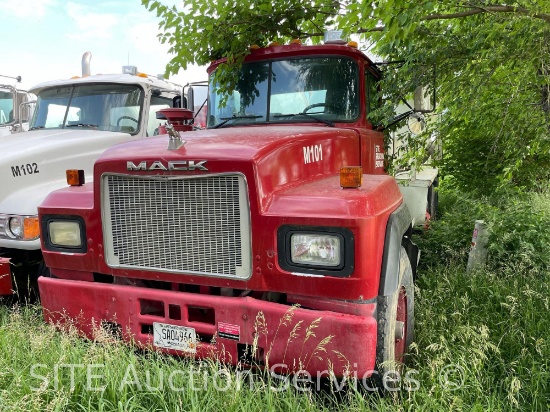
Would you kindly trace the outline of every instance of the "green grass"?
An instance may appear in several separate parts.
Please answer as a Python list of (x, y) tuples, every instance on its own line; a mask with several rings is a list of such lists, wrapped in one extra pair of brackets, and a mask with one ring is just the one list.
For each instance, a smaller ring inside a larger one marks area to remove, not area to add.
[[(410, 411), (507, 411), (526, 410), (545, 411), (550, 409), (550, 276), (544, 265), (534, 266), (530, 255), (526, 265), (519, 254), (504, 265), (492, 263), (484, 270), (466, 274), (464, 251), (453, 245), (456, 240), (442, 235), (435, 224), (432, 232), (426, 235), (422, 242), (425, 249), (435, 240), (443, 250), (455, 249), (456, 253), (447, 254), (441, 259), (429, 254), (422, 265), (416, 291), (416, 341), (412, 348), (408, 366), (409, 378), (395, 394), (384, 397), (350, 389), (341, 395), (327, 390), (320, 393), (292, 389), (275, 391), (269, 388), (281, 389), (280, 382), (259, 374), (254, 375), (255, 383), (251, 389), (248, 380), (239, 381), (236, 369), (212, 362), (199, 362), (167, 356), (152, 352), (139, 352), (108, 337), (95, 342), (80, 339), (72, 329), (62, 332), (43, 322), (39, 306), (0, 307), (0, 411), (225, 411), (271, 411), (275, 410)], [(70, 364), (89, 365), (85, 367), (75, 367), (71, 386)], [(537, 196), (538, 207), (550, 202)], [(450, 217), (453, 207), (446, 206)], [(474, 227), (469, 220), (463, 225)], [(449, 230), (444, 221), (440, 225)]]

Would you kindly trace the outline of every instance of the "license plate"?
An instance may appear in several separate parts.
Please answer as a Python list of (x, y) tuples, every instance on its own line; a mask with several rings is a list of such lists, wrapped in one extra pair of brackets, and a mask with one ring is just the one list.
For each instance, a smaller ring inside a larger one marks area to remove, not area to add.
[(153, 325), (153, 336), (154, 340), (153, 342), (154, 346), (161, 348), (177, 350), (195, 353), (196, 351), (196, 336), (195, 329), (187, 327), (154, 322)]

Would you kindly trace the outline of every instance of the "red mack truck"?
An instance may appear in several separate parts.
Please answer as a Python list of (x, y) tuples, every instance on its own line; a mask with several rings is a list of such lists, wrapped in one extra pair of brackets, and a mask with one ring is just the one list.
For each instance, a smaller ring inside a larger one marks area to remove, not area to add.
[(384, 173), (384, 136), (368, 119), (369, 111), (379, 104), (376, 94), (380, 72), (367, 56), (351, 44), (326, 44), (313, 46), (291, 44), (252, 49), (240, 71), (235, 91), (228, 95), (218, 94), (214, 74), (223, 60), (214, 61), (208, 69), (210, 81), (206, 130), (193, 130), (186, 120), (194, 114), (186, 109), (167, 110), (162, 114), (181, 130), (169, 136), (119, 144), (105, 151), (95, 164), (93, 183), (74, 182), (72, 186), (52, 192), (39, 207), (43, 256), (52, 276), (38, 278), (45, 320), (52, 323), (72, 322), (89, 339), (105, 331), (143, 346), (180, 355), (215, 358), (224, 362), (260, 365), (275, 372), (367, 376), (393, 371), (402, 361), (413, 338), (414, 304), (413, 281), (419, 254), (411, 238), (413, 220), (395, 178)]

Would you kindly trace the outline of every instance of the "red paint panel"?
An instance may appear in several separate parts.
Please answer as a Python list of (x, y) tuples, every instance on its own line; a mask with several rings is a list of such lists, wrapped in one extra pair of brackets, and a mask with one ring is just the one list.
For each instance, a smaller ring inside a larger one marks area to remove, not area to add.
[(13, 294), (12, 278), (10, 264), (10, 258), (0, 258), (0, 296), (11, 295)]

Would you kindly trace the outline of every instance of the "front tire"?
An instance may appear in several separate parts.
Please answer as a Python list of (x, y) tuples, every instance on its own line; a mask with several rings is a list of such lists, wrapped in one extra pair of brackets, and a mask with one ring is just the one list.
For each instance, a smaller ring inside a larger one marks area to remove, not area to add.
[(37, 273), (37, 278), (42, 277), (52, 277), (52, 276), (48, 267), (46, 266), (44, 261), (41, 261), (38, 266)]

